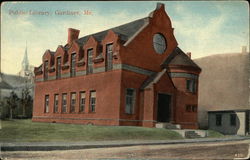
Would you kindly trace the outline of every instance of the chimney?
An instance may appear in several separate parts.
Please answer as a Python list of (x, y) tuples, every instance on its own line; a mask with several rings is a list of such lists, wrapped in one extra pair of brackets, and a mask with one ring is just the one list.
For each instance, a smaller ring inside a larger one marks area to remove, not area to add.
[(246, 46), (242, 46), (242, 53), (247, 53), (247, 47)]
[(187, 52), (186, 54), (191, 60), (191, 52)]
[(77, 40), (80, 32), (81, 31), (76, 29), (70, 28), (68, 28), (68, 42), (66, 43), (70, 44), (75, 40)]
[(157, 10), (163, 7), (164, 11), (165, 9), (165, 5), (162, 3), (157, 3), (156, 10)]

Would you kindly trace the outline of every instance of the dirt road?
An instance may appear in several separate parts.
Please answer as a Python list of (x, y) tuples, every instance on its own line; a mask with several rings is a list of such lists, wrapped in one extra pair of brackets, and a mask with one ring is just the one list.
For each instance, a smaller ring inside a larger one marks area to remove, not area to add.
[(151, 159), (155, 158), (166, 159), (174, 158), (179, 159), (228, 159), (241, 158), (245, 157), (250, 154), (250, 140), (246, 140), (242, 141), (207, 143), (197, 143), (179, 144), (157, 145), (152, 145), (138, 146), (126, 147), (104, 148), (87, 149), (77, 150), (51, 151), (25, 151), (5, 152), (1, 152), (1, 157), (4, 159), (22, 160), (33, 159), (61, 159), (104, 159), (112, 158), (125, 159), (141, 159), (139, 158)]

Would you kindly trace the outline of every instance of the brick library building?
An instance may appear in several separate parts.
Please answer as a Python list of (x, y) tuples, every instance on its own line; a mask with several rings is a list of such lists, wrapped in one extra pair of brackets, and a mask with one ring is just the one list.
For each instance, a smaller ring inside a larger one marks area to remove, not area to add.
[(33, 115), (32, 121), (84, 124), (124, 126), (135, 126), (154, 127), (159, 123), (167, 123), (181, 126), (181, 128), (198, 128), (197, 119), (198, 95), (198, 80), (201, 69), (191, 59), (191, 53), (185, 53), (179, 48), (173, 32), (171, 21), (165, 10), (164, 4), (158, 3), (155, 10), (150, 13), (147, 17), (100, 32), (82, 37), (78, 37), (80, 31), (76, 29), (68, 28), (68, 40), (66, 46), (59, 45), (55, 52), (47, 50), (42, 57), (42, 64), (34, 69), (35, 75), (35, 89)]

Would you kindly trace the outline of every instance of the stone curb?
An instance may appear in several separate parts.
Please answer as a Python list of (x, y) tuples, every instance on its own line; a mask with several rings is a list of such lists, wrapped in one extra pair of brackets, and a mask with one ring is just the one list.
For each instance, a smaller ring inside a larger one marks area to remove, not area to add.
[(209, 138), (190, 139), (178, 140), (168, 140), (156, 141), (158, 140), (152, 141), (106, 141), (82, 143), (67, 143), (55, 142), (51, 143), (47, 142), (46, 144), (40, 143), (32, 143), (32, 142), (24, 144), (12, 143), (0, 143), (1, 149), (1, 151), (42, 151), (63, 150), (70, 150), (83, 149), (100, 148), (121, 147), (135, 146), (144, 145), (158, 145), (175, 144), (196, 143), (205, 143), (218, 142), (235, 141), (250, 140), (250, 137), (236, 137), (234, 138), (223, 138), (219, 139)]

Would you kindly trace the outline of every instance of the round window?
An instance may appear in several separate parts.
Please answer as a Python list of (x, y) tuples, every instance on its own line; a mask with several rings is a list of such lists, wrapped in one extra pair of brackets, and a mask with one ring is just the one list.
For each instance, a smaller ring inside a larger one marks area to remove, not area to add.
[(166, 41), (165, 37), (161, 34), (158, 33), (154, 35), (153, 38), (153, 42), (154, 50), (159, 54), (163, 54), (166, 49), (167, 44)]

